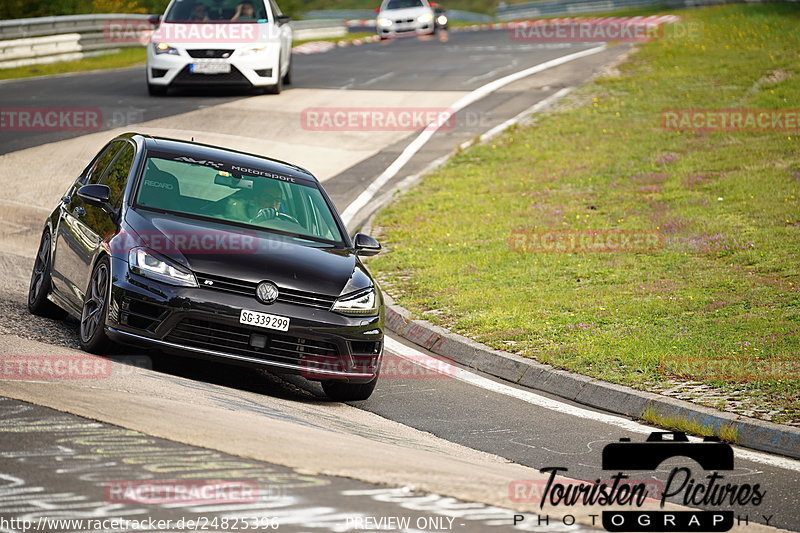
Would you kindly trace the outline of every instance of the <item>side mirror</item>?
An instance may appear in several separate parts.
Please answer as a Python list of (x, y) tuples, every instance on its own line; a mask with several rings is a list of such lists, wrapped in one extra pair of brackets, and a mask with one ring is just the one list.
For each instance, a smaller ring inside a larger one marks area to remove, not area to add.
[(291, 16), (282, 14), (276, 17), (276, 20), (279, 25), (282, 25), (287, 23), (291, 20)]
[(77, 192), (78, 197), (90, 205), (106, 209), (110, 208), (109, 204), (110, 190), (108, 186), (100, 184), (91, 184), (80, 187)]
[(373, 256), (377, 254), (381, 251), (381, 246), (376, 239), (364, 234), (359, 233), (355, 235), (354, 241), (355, 251), (358, 256)]
[(149, 23), (153, 26), (159, 26), (161, 22), (161, 15), (151, 15), (148, 19)]

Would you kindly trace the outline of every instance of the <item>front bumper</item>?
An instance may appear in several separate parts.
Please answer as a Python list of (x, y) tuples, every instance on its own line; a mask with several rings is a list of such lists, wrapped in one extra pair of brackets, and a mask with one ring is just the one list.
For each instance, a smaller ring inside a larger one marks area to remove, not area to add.
[(401, 23), (394, 22), (391, 26), (381, 27), (383, 26), (377, 26), (377, 32), (380, 37), (395, 37), (411, 35), (427, 35), (435, 33), (435, 22), (432, 20), (425, 23), (421, 23), (417, 21)]
[[(147, 82), (153, 85), (168, 86), (207, 86), (214, 85), (256, 87), (276, 85), (280, 74), (279, 57), (279, 45), (271, 45), (266, 52), (242, 56), (236, 51), (228, 58), (192, 58), (185, 49), (179, 48), (179, 55), (165, 54), (155, 54), (151, 43), (148, 47), (147, 58)], [(192, 63), (229, 63), (231, 72), (222, 74), (202, 74), (190, 72)]]
[[(125, 260), (114, 258), (112, 264), (113, 278), (106, 333), (113, 341), (133, 345), (159, 347), (167, 351), (241, 364), (268, 367), (277, 372), (299, 374), (311, 380), (330, 379), (361, 383), (377, 378), (383, 349), (383, 311), (374, 317), (351, 317), (303, 305), (277, 302), (269, 305), (261, 304), (255, 297), (204, 287), (194, 288), (171, 286), (131, 273)], [(239, 317), (242, 309), (279, 315), (290, 319), (290, 328), (285, 332), (240, 324)]]

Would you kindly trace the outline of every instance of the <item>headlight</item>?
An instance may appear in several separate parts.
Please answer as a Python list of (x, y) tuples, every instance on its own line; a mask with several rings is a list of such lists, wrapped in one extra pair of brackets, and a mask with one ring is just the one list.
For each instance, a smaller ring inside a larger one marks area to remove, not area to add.
[(154, 43), (154, 50), (156, 55), (165, 54), (175, 55), (179, 55), (179, 52), (177, 48), (172, 47), (165, 43)]
[(377, 300), (374, 287), (364, 291), (359, 292), (354, 295), (349, 295), (339, 298), (333, 305), (332, 310), (343, 314), (360, 316), (367, 315), (373, 315), (377, 314)]
[(378, 25), (382, 27), (388, 27), (392, 25), (392, 21), (390, 19), (386, 18), (378, 18), (377, 21)]
[(132, 271), (137, 274), (169, 284), (190, 287), (198, 287), (195, 275), (186, 269), (158, 257), (143, 247), (138, 247), (133, 249), (129, 253), (129, 264)]
[(417, 21), (421, 23), (427, 23), (433, 20), (433, 14), (431, 13), (426, 13), (417, 17)]
[(246, 56), (253, 55), (265, 52), (269, 49), (265, 46), (261, 46), (259, 47), (255, 47), (246, 49), (242, 49), (239, 53), (240, 56)]
[(446, 25), (448, 21), (447, 17), (444, 15), (440, 15), (437, 19), (438, 24), (442, 26)]

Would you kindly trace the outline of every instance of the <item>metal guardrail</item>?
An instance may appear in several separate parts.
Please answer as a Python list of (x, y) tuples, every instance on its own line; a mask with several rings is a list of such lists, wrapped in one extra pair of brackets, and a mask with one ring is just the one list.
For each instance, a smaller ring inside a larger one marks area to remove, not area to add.
[[(677, 8), (697, 7), (733, 3), (761, 3), (763, 0), (544, 0), (539, 1), (508, 5), (501, 5), (496, 8), (496, 15), (498, 20), (505, 21), (547, 16), (568, 15), (578, 15), (605, 12), (620, 9), (640, 7), (654, 7)], [(798, 0), (781, 0), (793, 2)]]
[[(122, 48), (142, 46), (146, 43), (147, 32), (152, 28), (149, 22), (151, 15), (125, 14), (94, 14), (7, 20), (0, 21), (0, 68), (6, 68), (76, 59), (118, 51)], [(295, 40), (302, 40), (344, 36), (348, 30), (343, 21), (337, 20), (291, 21)], [(110, 25), (115, 23), (124, 24), (128, 29), (119, 31), (134, 31), (142, 34), (141, 41), (134, 35), (120, 39), (109, 33), (113, 30)]]
[(347, 20), (356, 19), (366, 19), (375, 18), (378, 14), (372, 9), (333, 9), (329, 10), (314, 10), (303, 13), (302, 16), (307, 19), (343, 19)]
[[(304, 17), (311, 19), (335, 19), (358, 20), (365, 20), (376, 19), (377, 13), (371, 9), (332, 9), (330, 10), (314, 10), (304, 13)], [(468, 11), (445, 9), (450, 20), (458, 21), (481, 22), (490, 22), (494, 20), (492, 16)]]

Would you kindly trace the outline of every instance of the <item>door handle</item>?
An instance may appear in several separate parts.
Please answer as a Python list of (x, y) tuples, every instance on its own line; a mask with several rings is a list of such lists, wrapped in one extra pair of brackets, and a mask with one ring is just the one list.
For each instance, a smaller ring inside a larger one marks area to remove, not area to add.
[(86, 213), (85, 209), (83, 207), (79, 206), (73, 210), (74, 215), (78, 217), (83, 217)]
[(66, 195), (61, 198), (62, 203), (67, 205), (71, 203), (71, 199), (70, 196)]

